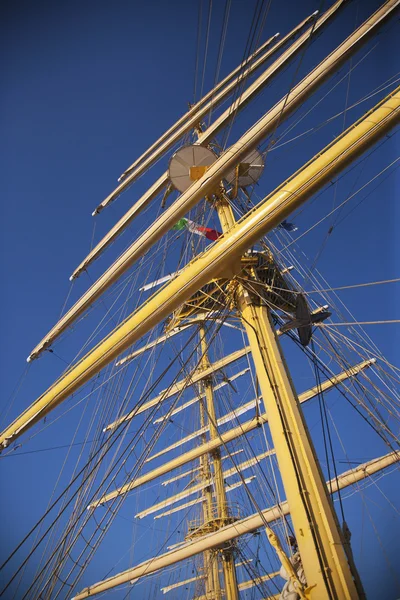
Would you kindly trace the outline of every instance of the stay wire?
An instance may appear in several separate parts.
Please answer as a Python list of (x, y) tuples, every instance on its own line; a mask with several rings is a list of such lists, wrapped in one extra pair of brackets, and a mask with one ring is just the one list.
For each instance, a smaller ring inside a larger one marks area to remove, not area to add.
[[(226, 39), (227, 32), (228, 28), (229, 18), (231, 6), (231, 0), (226, 0), (225, 5), (223, 21), (220, 39), (216, 69), (214, 79), (214, 89), (218, 82), (222, 61)], [(213, 107), (215, 92), (213, 92), (211, 99), (211, 104), (209, 112), (208, 124), (207, 127), (209, 127), (211, 122)]]
[[(97, 451), (88, 459), (88, 463), (80, 470), (74, 478), (46, 511), (44, 514), (23, 539), (0, 567), (1, 571), (30, 536), (61, 499), (78, 479), (87, 467), (103, 449), (104, 446), (109, 443), (110, 439), (115, 438), (106, 450), (106, 454), (110, 451), (112, 446), (116, 443), (119, 438), (125, 431), (130, 422), (128, 421), (120, 427), (115, 429), (111, 434), (103, 443)], [(139, 408), (141, 404), (145, 401), (146, 396), (137, 404), (136, 408)], [(74, 496), (68, 501), (68, 505), (72, 501)], [(159, 381), (156, 381), (153, 387), (157, 385)], [(148, 396), (152, 391), (152, 389), (148, 391)], [(166, 370), (167, 371), (171, 365), (169, 365)], [(58, 514), (57, 519), (61, 516)], [(10, 581), (7, 587), (12, 582)], [(80, 491), (78, 490), (74, 495)], [(7, 589), (6, 587), (2, 593)], [(161, 377), (165, 374), (163, 373)]]
[[(131, 478), (131, 474), (129, 477)], [(178, 399), (179, 401), (179, 396)], [(156, 408), (157, 408), (157, 407), (156, 406)], [(148, 452), (147, 451), (147, 453), (148, 453)], [(93, 537), (93, 536), (92, 535), (92, 537)], [(85, 564), (86, 564), (86, 563), (85, 562)]]
[[(343, 524), (345, 521), (344, 509), (340, 489), (335, 457), (327, 413), (327, 409), (321, 384), (320, 373), (317, 362), (314, 341), (312, 338), (311, 343), (313, 354), (313, 361), (318, 391), (318, 399), (319, 403), (324, 442), (325, 452), (327, 463), (328, 475), (328, 479), (330, 483), (330, 492), (332, 496), (332, 487), (330, 470), (328, 452), (326, 441), (326, 437), (328, 438), (336, 484), (340, 507)], [(326, 430), (326, 436), (325, 433), (325, 428)]]
[(206, 40), (205, 44), (202, 76), (200, 94), (200, 99), (203, 95), (204, 83), (207, 64), (208, 52), (209, 38), (210, 36), (211, 22), (213, 6), (213, 1), (209, 0), (208, 14), (207, 25)]
[[(257, 46), (268, 14), (271, 6), (272, 0), (270, 0), (265, 4), (265, 0), (261, 0), (259, 8), (257, 8), (259, 0), (254, 10), (252, 24), (251, 22), (250, 31), (246, 43), (244, 54), (242, 59), (242, 63), (248, 59), (254, 46)], [(245, 76), (241, 78), (240, 83), (235, 89), (230, 107), (230, 116), (227, 122), (221, 147), (225, 149), (235, 120), (239, 109), (239, 103), (245, 87), (249, 75), (248, 71)], [(262, 11), (265, 12), (261, 18)], [(256, 38), (256, 44), (253, 43)], [(257, 26), (258, 28), (258, 35), (257, 32)], [(263, 10), (264, 3), (265, 5)]]
[[(166, 424), (163, 423), (161, 428), (156, 431), (154, 435), (158, 435), (157, 436), (152, 446), (149, 442), (146, 448), (146, 454), (148, 454), (154, 446), (155, 441), (156, 441), (160, 435)], [(150, 420), (158, 409), (160, 407), (156, 406), (152, 410), (151, 414), (147, 417), (146, 422)], [(110, 510), (112, 514), (112, 509), (113, 503), (110, 509), (107, 509), (106, 513), (103, 515), (102, 522)], [(129, 473), (127, 476), (126, 482), (128, 479), (132, 479), (132, 473)], [(114, 480), (116, 475), (114, 475), (113, 480), (108, 484), (108, 489)], [(124, 462), (119, 469), (117, 473), (121, 470), (122, 465), (126, 462), (126, 457)], [(122, 494), (121, 497), (123, 500), (126, 495)], [(144, 423), (141, 427), (141, 430), (145, 425)], [(186, 343), (190, 345), (190, 340)], [(180, 396), (179, 394), (177, 399), (178, 401)], [(124, 453), (127, 451), (125, 449)], [(95, 496), (92, 496), (92, 500), (93, 498)], [(122, 458), (120, 457), (119, 461)], [(116, 500), (117, 502), (118, 496)], [(97, 491), (95, 494), (96, 495)]]
[(200, 54), (201, 35), (202, 21), (202, 6), (203, 0), (198, 0), (198, 17), (197, 40), (197, 47), (195, 61), (194, 85), (193, 100), (193, 104), (195, 104), (197, 100), (197, 81), (199, 68)]

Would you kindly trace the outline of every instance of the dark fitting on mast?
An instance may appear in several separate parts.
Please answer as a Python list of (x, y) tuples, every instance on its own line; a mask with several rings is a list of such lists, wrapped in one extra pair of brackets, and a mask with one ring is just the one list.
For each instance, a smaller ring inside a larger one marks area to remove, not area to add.
[(280, 327), (279, 332), (284, 333), (293, 329), (297, 329), (298, 334), (301, 345), (305, 348), (310, 343), (312, 336), (312, 326), (325, 320), (330, 317), (332, 313), (325, 309), (328, 307), (324, 307), (319, 311), (311, 312), (304, 294), (299, 293), (297, 296), (296, 303), (295, 318), (290, 320), (282, 326)]

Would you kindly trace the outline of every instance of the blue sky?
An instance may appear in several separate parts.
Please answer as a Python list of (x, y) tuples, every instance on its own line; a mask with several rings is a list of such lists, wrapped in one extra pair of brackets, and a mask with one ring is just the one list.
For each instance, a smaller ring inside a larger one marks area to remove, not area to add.
[[(1, 267), (4, 292), (1, 297), (2, 343), (1, 354), (2, 410), (10, 410), (2, 425), (16, 416), (54, 381), (84, 342), (102, 307), (57, 347), (57, 355), (46, 354), (31, 366), (11, 407), (10, 398), (26, 368), (25, 357), (57, 319), (69, 290), (68, 276), (89, 250), (93, 233), (92, 209), (112, 190), (120, 173), (187, 109), (187, 103), (193, 101), (198, 13), (198, 2), (86, 2), (72, 1), (68, 3), (43, 2), (36, 4), (25, 2), (3, 7), (0, 42), (3, 52), (1, 115), (2, 137)], [(396, 170), (345, 219), (335, 228), (317, 264), (332, 287), (396, 278), (399, 266), (398, 207), (396, 200), (399, 178)], [(44, 511), (63, 458), (63, 449), (0, 460), (2, 487), (9, 490), (1, 499), (6, 534), (0, 551), (5, 556)], [(346, 107), (354, 103), (396, 74), (398, 25), (392, 20), (378, 39), (370, 42), (354, 59), (353, 65), (370, 49), (370, 54), (287, 138), (291, 138), (326, 120)], [(354, 1), (298, 59), (238, 118), (228, 140), (232, 142), (318, 62), (381, 4), (373, 1)], [(343, 115), (317, 133), (271, 151), (257, 194), (262, 198), (343, 130)], [(399, 153), (398, 137), (393, 131), (383, 147), (324, 194), (323, 201), (311, 204), (295, 219), (301, 233), (333, 206), (392, 162)], [(343, 291), (340, 296), (359, 320), (398, 319), (398, 284), (367, 289)], [(233, 0), (221, 72), (223, 77), (242, 60), (256, 1)], [(359, 545), (363, 528), (367, 549), (359, 552), (361, 568), (371, 598), (381, 598), (382, 585), (388, 600), (400, 594), (387, 571), (382, 582), (371, 576), (375, 560), (384, 570), (386, 558), (370, 547), (378, 542), (361, 518), (356, 524)], [(315, 10), (332, 4), (315, 0), (282, 3), (272, 0), (260, 42), (280, 30), (282, 35)], [(163, 170), (165, 158), (97, 219), (93, 237), (97, 242)], [(204, 92), (211, 88), (215, 71), (224, 4), (221, 0), (214, 3)], [(22, 446), (21, 452), (70, 443), (69, 426), (74, 427), (76, 416), (69, 416), (62, 428), (49, 428)], [(368, 328), (369, 333), (390, 362), (398, 361), (398, 325)], [(398, 541), (391, 533), (396, 524), (394, 511), (379, 509), (375, 516), (387, 543), (390, 559), (395, 564)], [(132, 228), (89, 270), (93, 281), (135, 235)], [(328, 223), (302, 239), (302, 248), (312, 262), (328, 230)], [(111, 566), (107, 547), (84, 582), (88, 584), (103, 577)], [(346, 113), (345, 125), (352, 123), (392, 88), (388, 89)], [(73, 287), (70, 300), (76, 300), (91, 280), (84, 274)], [(395, 477), (382, 480), (384, 492), (395, 502)], [(377, 441), (364, 458), (386, 452), (385, 447)], [(327, 83), (304, 107), (309, 108), (330, 89)], [(350, 446), (355, 441), (350, 425), (344, 432)], [(118, 546), (121, 524), (110, 541)], [(139, 218), (138, 226), (143, 227), (152, 214)], [(371, 505), (381, 497), (371, 492)], [(201, 86), (201, 76), (197, 77), (197, 91)]]

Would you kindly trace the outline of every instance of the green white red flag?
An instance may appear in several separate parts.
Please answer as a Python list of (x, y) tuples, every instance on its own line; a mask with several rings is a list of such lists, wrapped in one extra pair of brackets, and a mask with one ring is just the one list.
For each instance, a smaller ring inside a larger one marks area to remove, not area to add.
[(211, 241), (215, 241), (223, 234), (216, 230), (206, 227), (197, 224), (189, 219), (185, 218), (181, 218), (173, 227), (174, 230), (181, 230), (186, 229), (192, 233), (206, 238)]

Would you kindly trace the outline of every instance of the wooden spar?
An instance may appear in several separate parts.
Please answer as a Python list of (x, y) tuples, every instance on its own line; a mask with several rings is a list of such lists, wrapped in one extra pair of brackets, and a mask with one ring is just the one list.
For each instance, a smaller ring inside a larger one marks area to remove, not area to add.
[[(390, 130), (399, 121), (400, 115), (400, 86), (316, 157), (280, 186), (206, 251), (188, 264), (177, 277), (156, 293), (76, 364), (63, 374), (55, 383), (0, 434), (0, 446), (4, 447), (41, 419), (118, 356), (169, 315), (211, 279), (225, 272), (226, 266), (235, 261), (239, 261), (244, 252), (301, 205), (326, 183)], [(240, 147), (225, 153), (240, 152)], [(204, 189), (208, 189), (206, 173), (204, 184)]]
[(247, 589), (249, 589), (273, 578), (279, 576), (279, 571), (276, 572), (256, 577), (254, 579), (242, 582), (239, 585), (239, 590), (241, 591)]
[[(76, 278), (103, 250), (122, 230), (140, 212), (146, 207), (148, 203), (160, 193), (168, 182), (168, 172), (165, 172), (149, 189), (95, 247), (73, 273), (70, 279)], [(323, 23), (341, 6), (342, 1), (338, 0), (310, 29), (293, 44), (244, 92), (240, 96), (239, 100), (236, 104), (236, 110), (240, 111), (244, 105), (248, 103), (251, 97), (276, 76), (280, 71), (300, 48), (299, 42), (304, 43), (308, 41), (310, 32), (319, 27), (318, 23)], [(211, 125), (207, 132), (198, 139), (195, 145), (202, 145), (206, 144), (212, 131), (215, 134), (231, 117), (232, 111), (229, 106), (219, 118), (216, 124)], [(106, 198), (102, 204), (109, 202), (111, 197), (113, 198), (127, 188), (130, 183), (130, 176), (128, 176), (108, 198)], [(280, 114), (280, 119), (284, 119), (284, 112)]]
[[(166, 420), (182, 411), (196, 403), (205, 396), (204, 391), (199, 391), (197, 396), (189, 400), (183, 404), (169, 411), (164, 415), (154, 420), (152, 424), (156, 424)], [(212, 387), (214, 392), (230, 384), (238, 378), (242, 376), (248, 372), (250, 368), (246, 368), (218, 384)]]
[(103, 431), (105, 431), (113, 429), (122, 423), (158, 404), (170, 397), (179, 393), (185, 388), (198, 382), (207, 377), (213, 373), (238, 360), (250, 352), (249, 347), (245, 347), (222, 358), (211, 365), (208, 369), (201, 372), (197, 371), (192, 372), (188, 376), (172, 385), (166, 390), (164, 390), (154, 398), (148, 401), (141, 406), (108, 425)]
[[(300, 394), (299, 399), (301, 403), (316, 397), (320, 393), (326, 392), (332, 389), (337, 385), (375, 363), (375, 359), (369, 359), (342, 372), (331, 379), (327, 379), (319, 385), (312, 388)], [(205, 427), (198, 430), (181, 439), (157, 453), (147, 458), (145, 462), (149, 462), (154, 459), (178, 447), (199, 436), (209, 429), (206, 425)], [(258, 401), (254, 399), (243, 405), (238, 407), (224, 416), (218, 419), (217, 425), (221, 425), (254, 408), (262, 399), (261, 395)]]
[[(138, 166), (130, 171), (129, 175), (118, 188), (103, 201), (95, 210), (93, 215), (97, 214), (117, 197), (122, 192), (117, 192), (120, 188), (125, 189), (130, 185), (146, 170), (158, 160), (162, 155), (176, 144), (187, 132), (191, 130), (206, 116), (208, 111), (218, 106), (226, 97), (232, 91), (245, 80), (260, 66), (270, 58), (298, 33), (307, 23), (314, 20), (314, 14), (305, 19), (261, 57), (235, 79), (223, 90), (218, 94), (214, 95), (206, 105), (186, 122), (152, 154)], [(346, 0), (338, 0), (319, 20), (303, 33), (301, 37), (269, 68), (241, 95), (234, 105), (229, 107), (218, 120), (218, 125), (212, 124), (205, 136), (208, 140), (216, 134), (226, 122), (227, 116), (239, 108), (244, 106), (246, 99), (252, 97), (256, 91), (260, 90), (267, 80), (271, 79), (272, 73), (276, 74), (281, 67), (280, 63), (285, 64), (289, 57), (293, 57), (308, 40), (312, 31), (319, 30)], [(203, 145), (207, 142), (202, 134), (196, 144)]]
[[(152, 455), (145, 460), (146, 463), (149, 462), (190, 441), (209, 431), (209, 425), (206, 425), (181, 439), (160, 451)], [(217, 425), (219, 426), (231, 421), (259, 405), (261, 401), (261, 396), (258, 400), (254, 399), (236, 408), (217, 420)]]
[(202, 575), (194, 577), (193, 577), (189, 579), (178, 582), (162, 588), (160, 588), (160, 592), (161, 590), (163, 594), (165, 594), (172, 590), (182, 586), (187, 585), (196, 581), (202, 580), (205, 579), (206, 575)]
[[(204, 497), (200, 497), (196, 499), (164, 512), (154, 516), (155, 520), (175, 513), (179, 511), (204, 501)], [(240, 487), (244, 484), (247, 485), (251, 483), (257, 476), (251, 476), (251, 477), (244, 479), (226, 487), (226, 493), (229, 493), (234, 490)], [(215, 497), (215, 494), (212, 495)]]
[(123, 358), (116, 363), (116, 366), (120, 366), (142, 354), (157, 345), (165, 341), (187, 329), (187, 328), (205, 320), (213, 316), (213, 311), (204, 313), (200, 313), (189, 320), (176, 327), (167, 333), (161, 336), (155, 340), (136, 350)]
[[(275, 573), (259, 576), (254, 579), (243, 582), (238, 584), (238, 590), (241, 591), (248, 589), (252, 587), (257, 586), (279, 575), (279, 572), (275, 572)], [(280, 600), (281, 596), (280, 594), (277, 594), (273, 596), (267, 596), (269, 597), (263, 600)], [(205, 594), (201, 596), (196, 596), (196, 600), (208, 600), (208, 598)]]
[(133, 481), (91, 503), (87, 509), (92, 509), (122, 494), (127, 493), (134, 489), (170, 472), (204, 455), (213, 451), (247, 433), (266, 423), (268, 419), (266, 414), (262, 414), (257, 417), (250, 420), (222, 434), (216, 439), (207, 442), (201, 445), (196, 447), (182, 455), (137, 478)]
[[(185, 489), (177, 494), (169, 497), (162, 501), (136, 514), (134, 518), (142, 518), (169, 506), (201, 490), (210, 485), (210, 480)], [(224, 471), (223, 474), (224, 479), (231, 477), (238, 473), (246, 470), (257, 464), (261, 460), (276, 453), (273, 449), (262, 453), (256, 456), (230, 468)]]
[(178, 328), (176, 328), (154, 340), (148, 343), (144, 346), (136, 350), (116, 363), (116, 366), (120, 366), (125, 363), (137, 357), (151, 349), (157, 345), (171, 338), (180, 333), (189, 327), (192, 323), (187, 324), (183, 325)]
[(328, 379), (324, 381), (319, 385), (312, 388), (300, 394), (299, 395), (299, 401), (304, 402), (315, 397), (320, 393), (326, 392), (347, 379), (356, 375), (376, 362), (376, 359), (372, 358), (361, 362), (343, 371), (337, 375), (333, 375)]
[[(126, 493), (167, 473), (219, 447), (253, 429), (257, 426), (257, 419), (253, 419), (221, 435), (218, 439), (204, 444), (170, 461), (148, 473), (137, 478), (133, 481), (105, 495), (91, 504), (88, 508), (93, 508), (114, 498), (119, 495)], [(375, 362), (373, 358), (362, 362), (321, 383), (321, 385), (312, 388), (298, 395), (299, 403), (306, 402), (314, 397), (320, 392), (325, 392), (350, 377), (355, 375)], [(260, 418), (259, 424), (266, 423), (268, 420), (267, 414), (262, 414)], [(214, 442), (219, 442), (215, 447)]]
[[(273, 573), (259, 576), (254, 579), (242, 582), (238, 584), (239, 591), (245, 590), (258, 585), (271, 579), (279, 575), (279, 572), (275, 572)], [(204, 579), (204, 576), (197, 576), (171, 585), (160, 589), (165, 594), (172, 590), (177, 588), (194, 582), (199, 580)], [(208, 600), (208, 596), (204, 595), (202, 596), (196, 596), (196, 600)], [(244, 563), (239, 563), (235, 566), (243, 564)], [(277, 600), (278, 600), (279, 596), (280, 595), (276, 596)], [(271, 598), (267, 599), (271, 600)]]
[[(192, 475), (197, 471), (199, 471), (200, 467), (195, 467), (195, 468), (179, 474), (167, 480), (162, 481), (160, 485), (165, 486), (187, 476)], [(233, 452), (229, 452), (231, 454), (222, 456), (221, 459), (223, 461), (235, 455), (239, 454), (243, 452), (243, 449), (240, 449)]]
[(189, 579), (177, 582), (177, 583), (161, 588), (160, 589), (163, 593), (164, 594), (165, 594), (172, 590), (182, 586), (187, 585), (196, 581), (202, 580), (207, 576), (203, 575), (193, 577)]
[[(103, 430), (103, 432), (113, 429), (158, 404), (160, 404), (167, 399), (179, 393), (185, 388), (198, 382), (238, 360), (250, 352), (250, 346), (243, 347), (243, 349), (236, 351), (217, 361), (204, 371), (191, 373), (184, 379), (177, 382), (159, 394), (154, 398), (146, 402), (139, 407), (134, 409), (108, 425)], [(336, 382), (339, 382), (346, 378), (346, 372), (354, 373), (358, 372), (358, 365), (357, 365), (337, 376)], [(362, 368), (375, 362), (375, 358), (361, 363)], [(326, 385), (326, 389), (330, 386), (331, 380), (329, 380), (322, 385)], [(315, 395), (317, 391), (310, 390), (311, 395)]]
[[(199, 580), (204, 579), (205, 575), (201, 575), (182, 581), (181, 581), (159, 589), (165, 594), (172, 590), (182, 586), (193, 582)], [(243, 561), (239, 563), (235, 563), (235, 567), (238, 567), (253, 561), (250, 558), (249, 560)], [(270, 578), (274, 577), (278, 575), (278, 573), (273, 573), (264, 577)], [(239, 584), (239, 588), (240, 586), (243, 584)], [(246, 583), (251, 583), (249, 582), (243, 582)], [(239, 589), (244, 589), (243, 587)]]
[(127, 362), (132, 360), (146, 351), (180, 333), (185, 330), (189, 327), (202, 322), (212, 316), (213, 311), (206, 313), (201, 313), (195, 316), (189, 321), (183, 323), (173, 329), (155, 340), (138, 349), (116, 362), (116, 366), (121, 366)]
[[(223, 528), (216, 532), (186, 543), (178, 548), (159, 556), (151, 558), (136, 566), (113, 576), (101, 582), (94, 584), (78, 593), (72, 600), (80, 600), (142, 577), (171, 565), (192, 557), (208, 549), (217, 548), (223, 544), (243, 535), (257, 530), (264, 526), (265, 522), (270, 523), (290, 513), (288, 502), (284, 502), (279, 505), (263, 510), (261, 514), (257, 513)], [(328, 488), (332, 494), (371, 476), (376, 473), (398, 462), (400, 458), (400, 452), (392, 452), (384, 456), (362, 464), (344, 473), (327, 483)]]
[[(33, 350), (27, 360), (35, 359), (55, 339), (133, 264), (149, 250), (152, 245), (171, 229), (176, 222), (205, 195), (211, 193), (218, 185), (221, 178), (245, 156), (249, 150), (254, 149), (276, 126), (294, 110), (353, 53), (368, 39), (378, 25), (382, 24), (399, 4), (399, 0), (390, 0), (351, 35), (328, 57), (297, 85), (245, 134), (218, 159), (201, 179), (195, 183), (184, 193), (148, 228), (146, 232), (123, 253), (58, 322)], [(119, 232), (122, 221), (126, 224), (130, 221), (131, 209), (108, 235)], [(79, 268), (84, 269), (89, 264), (85, 260)]]

